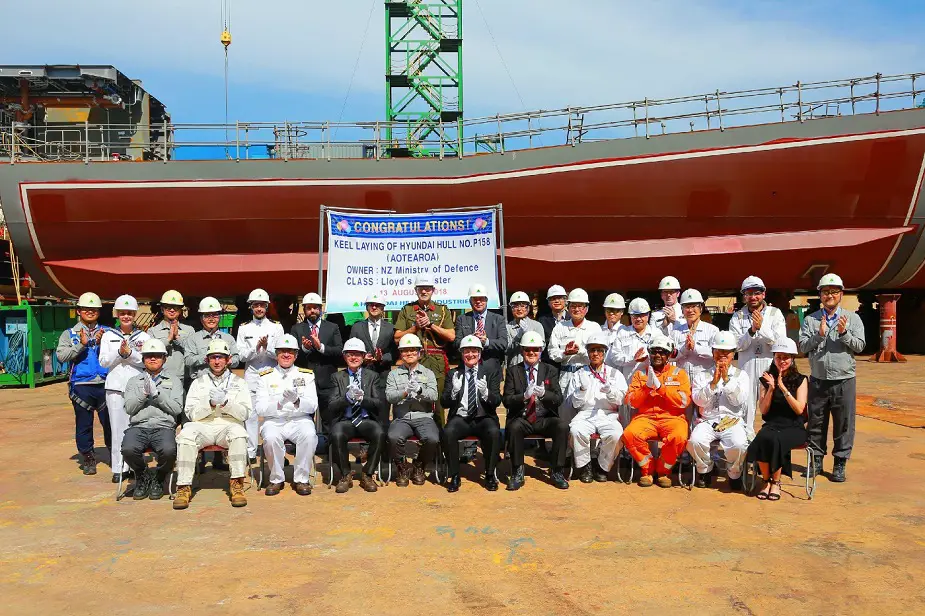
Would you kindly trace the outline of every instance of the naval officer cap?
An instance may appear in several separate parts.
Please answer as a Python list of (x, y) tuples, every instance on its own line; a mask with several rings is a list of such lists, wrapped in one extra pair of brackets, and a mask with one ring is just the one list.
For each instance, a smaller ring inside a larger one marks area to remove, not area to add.
[(424, 275), (418, 275), (415, 280), (414, 287), (433, 287), (434, 285), (433, 280), (430, 276)]

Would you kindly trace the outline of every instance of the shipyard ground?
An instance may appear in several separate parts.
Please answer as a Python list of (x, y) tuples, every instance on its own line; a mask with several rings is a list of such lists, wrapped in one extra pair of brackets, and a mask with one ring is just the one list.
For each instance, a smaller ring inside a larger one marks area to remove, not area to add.
[[(925, 358), (915, 356), (905, 365), (860, 364), (858, 438), (845, 485), (821, 479), (815, 500), (807, 502), (796, 473), (779, 502), (762, 502), (728, 491), (723, 481), (718, 489), (644, 488), (613, 483), (573, 486), (562, 493), (532, 474), (522, 491), (490, 493), (474, 482), (475, 469), (467, 468), (460, 493), (450, 494), (435, 484), (401, 489), (391, 485), (372, 495), (355, 488), (344, 496), (321, 486), (309, 497), (298, 497), (289, 487), (273, 499), (250, 489), (248, 507), (233, 510), (227, 501), (225, 475), (209, 470), (188, 511), (173, 511), (169, 500), (115, 503), (108, 466), (93, 477), (82, 476), (73, 457), (73, 418), (63, 385), (0, 392), (0, 544), (0, 587), (4, 614), (172, 614), (188, 608), (198, 614), (277, 613), (405, 614), (607, 614), (668, 609), (676, 613), (727, 614), (925, 613)], [(804, 457), (794, 454), (795, 466), (802, 469)]]

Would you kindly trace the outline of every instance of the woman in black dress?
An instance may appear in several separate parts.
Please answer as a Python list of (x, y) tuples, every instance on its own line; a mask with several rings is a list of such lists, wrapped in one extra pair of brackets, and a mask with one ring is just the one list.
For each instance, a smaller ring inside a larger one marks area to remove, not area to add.
[(782, 473), (792, 478), (790, 455), (791, 450), (806, 443), (805, 413), (808, 391), (807, 377), (799, 372), (795, 364), (795, 359), (798, 353), (796, 345), (791, 339), (785, 338), (771, 347), (774, 354), (773, 365), (761, 376), (761, 389), (758, 406), (763, 418), (763, 425), (747, 450), (747, 463), (758, 462), (760, 473), (767, 485), (755, 496), (761, 500), (780, 500), (780, 478)]

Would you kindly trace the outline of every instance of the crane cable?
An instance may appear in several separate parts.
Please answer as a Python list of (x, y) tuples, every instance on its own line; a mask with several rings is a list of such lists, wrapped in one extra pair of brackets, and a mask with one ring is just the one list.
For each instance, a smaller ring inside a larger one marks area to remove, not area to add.
[(221, 0), (221, 17), (222, 33), (220, 39), (224, 49), (224, 103), (225, 117), (224, 121), (225, 139), (225, 149), (226, 159), (230, 158), (229, 149), (229, 95), (228, 91), (229, 83), (229, 47), (231, 43), (231, 9), (230, 0)]
[(367, 19), (359, 50), (347, 88), (338, 119), (337, 125), (335, 125), (332, 138), (336, 137), (338, 126), (342, 120), (358, 68), (361, 60), (364, 47), (367, 39), (372, 17), (376, 4), (376, 0), (372, 0), (370, 4), (370, 8)]

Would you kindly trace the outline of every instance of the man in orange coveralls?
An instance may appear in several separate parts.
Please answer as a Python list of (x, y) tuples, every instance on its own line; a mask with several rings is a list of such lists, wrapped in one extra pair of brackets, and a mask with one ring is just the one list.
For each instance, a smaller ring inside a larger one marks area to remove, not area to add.
[[(639, 484), (643, 488), (653, 485), (653, 468), (659, 475), (657, 482), (660, 487), (668, 488), (672, 485), (670, 473), (678, 457), (684, 450), (688, 440), (689, 430), (685, 412), (691, 401), (691, 386), (688, 374), (682, 369), (669, 364), (669, 359), (674, 350), (673, 340), (657, 333), (648, 344), (649, 364), (645, 371), (639, 370), (633, 374), (626, 399), (627, 404), (639, 410), (623, 433), (623, 440), (627, 450), (642, 469)], [(657, 464), (654, 460), (647, 441), (658, 438), (663, 442)]]

